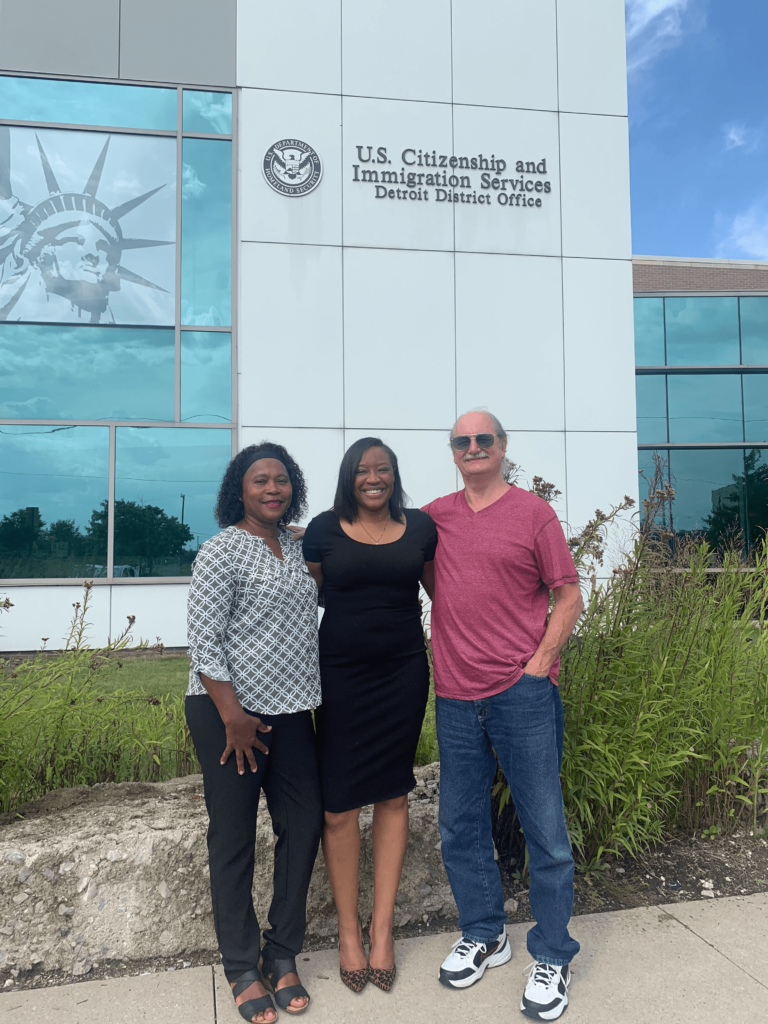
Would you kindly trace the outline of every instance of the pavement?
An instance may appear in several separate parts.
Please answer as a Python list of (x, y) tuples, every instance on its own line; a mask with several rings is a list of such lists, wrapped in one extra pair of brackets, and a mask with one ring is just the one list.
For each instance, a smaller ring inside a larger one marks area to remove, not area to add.
[[(581, 916), (572, 921), (572, 932), (583, 947), (574, 963), (567, 1024), (727, 1024), (738, 1021), (768, 1021), (768, 893), (752, 895)], [(507, 965), (488, 971), (480, 983), (463, 991), (446, 990), (437, 981), (438, 967), (456, 936), (441, 934), (397, 941), (398, 976), (392, 992), (386, 995), (369, 984), (361, 995), (354, 995), (340, 983), (335, 949), (305, 954), (298, 960), (301, 976), (312, 997), (306, 1024), (374, 1024), (411, 1019), (423, 1024), (499, 1024), (524, 1019), (518, 1010), (525, 969), (530, 960), (525, 947), (526, 924), (508, 926), (514, 956)], [(140, 1024), (236, 1024), (241, 1022), (220, 965), (11, 993), (0, 996), (0, 1024)], [(285, 1024), (286, 1013), (277, 1017)]]

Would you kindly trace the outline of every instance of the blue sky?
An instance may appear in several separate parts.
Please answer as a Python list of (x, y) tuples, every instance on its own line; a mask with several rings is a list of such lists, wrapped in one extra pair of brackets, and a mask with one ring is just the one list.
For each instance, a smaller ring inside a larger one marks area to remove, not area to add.
[(663, 255), (768, 260), (768, 0), (626, 0), (633, 237), (633, 252), (637, 255)]

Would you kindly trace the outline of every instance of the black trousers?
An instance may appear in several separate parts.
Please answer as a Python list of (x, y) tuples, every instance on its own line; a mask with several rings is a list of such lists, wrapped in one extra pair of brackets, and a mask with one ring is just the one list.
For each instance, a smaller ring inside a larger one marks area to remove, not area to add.
[(253, 774), (246, 761), (245, 775), (238, 775), (234, 752), (223, 767), (219, 762), (226, 745), (226, 728), (212, 699), (207, 695), (185, 697), (186, 718), (203, 771), (205, 800), (209, 816), (208, 844), (213, 915), (218, 943), (226, 976), (231, 981), (258, 964), (261, 953), (261, 936), (252, 898), (256, 820), (260, 793), (263, 788), (277, 841), (274, 856), (274, 884), (264, 948), (265, 959), (295, 957), (300, 953), (305, 937), (307, 892), (321, 836), (323, 814), (313, 725), (310, 711), (259, 716), (273, 731), (259, 734), (270, 755), (254, 750), (258, 771)]

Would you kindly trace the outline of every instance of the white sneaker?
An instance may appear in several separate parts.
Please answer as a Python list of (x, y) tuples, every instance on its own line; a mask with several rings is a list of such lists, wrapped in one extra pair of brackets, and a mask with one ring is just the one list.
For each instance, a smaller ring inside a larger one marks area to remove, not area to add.
[(559, 1018), (568, 1006), (568, 987), (571, 981), (570, 965), (558, 966), (543, 962), (533, 962), (524, 971), (529, 979), (519, 1007), (525, 1016), (535, 1020), (550, 1021)]
[(505, 929), (493, 943), (481, 943), (462, 938), (453, 945), (450, 953), (441, 966), (439, 976), (440, 982), (447, 987), (464, 988), (471, 986), (481, 979), (486, 969), (507, 963), (511, 958), (512, 952)]

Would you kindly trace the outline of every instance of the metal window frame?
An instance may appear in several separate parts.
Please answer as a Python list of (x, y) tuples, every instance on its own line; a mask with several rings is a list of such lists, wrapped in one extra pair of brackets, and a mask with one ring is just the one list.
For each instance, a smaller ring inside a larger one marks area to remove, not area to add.
[[(25, 78), (86, 83), (126, 85), (177, 90), (177, 122), (176, 131), (19, 120), (0, 117), (0, 124), (15, 127), (176, 138), (177, 151), (176, 165), (177, 175), (176, 217), (175, 320), (174, 421), (102, 419), (98, 420), (0, 419), (0, 425), (65, 426), (107, 426), (109, 431), (107, 576), (90, 580), (94, 586), (132, 586), (189, 584), (190, 576), (114, 578), (114, 524), (116, 432), (118, 427), (150, 427), (229, 430), (231, 434), (231, 455), (236, 454), (239, 444), (238, 409), (238, 346), (237, 342), (239, 265), (238, 260), (238, 131), (239, 94), (236, 87), (204, 86), (194, 83), (152, 83), (136, 80), (36, 73), (0, 73), (1, 78)], [(219, 327), (181, 324), (181, 209), (182, 145), (185, 138), (230, 141), (232, 162), (231, 195), (231, 325)], [(231, 420), (225, 423), (187, 423), (180, 420), (181, 331), (229, 333), (231, 338)], [(232, 97), (232, 132), (228, 134), (183, 131), (183, 91), (221, 92)], [(2, 579), (0, 585), (4, 588), (50, 586), (81, 587), (88, 577), (34, 578)], [(118, 327), (145, 326), (151, 329), (171, 329), (170, 325), (114, 325)], [(39, 326), (37, 321), (18, 321)], [(46, 322), (45, 326), (55, 326), (54, 322)]]

